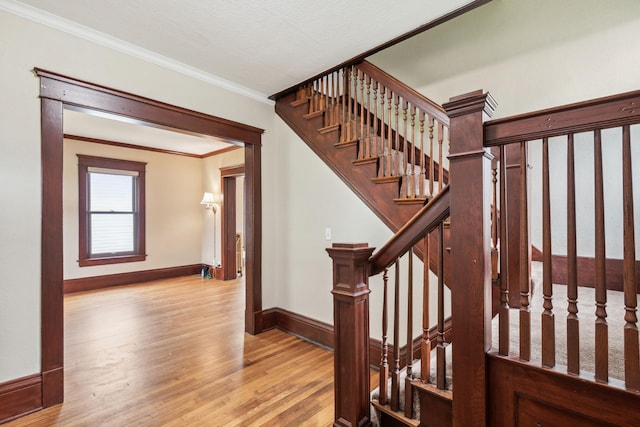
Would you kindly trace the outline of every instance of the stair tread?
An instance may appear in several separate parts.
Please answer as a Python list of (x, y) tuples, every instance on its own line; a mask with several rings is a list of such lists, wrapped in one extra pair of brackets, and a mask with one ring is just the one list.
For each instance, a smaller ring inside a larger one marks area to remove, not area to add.
[(395, 198), (393, 199), (395, 203), (402, 204), (423, 204), (429, 199), (425, 196), (416, 196), (418, 197), (408, 198)]
[(414, 426), (416, 427), (420, 425), (420, 420), (416, 419), (407, 418), (403, 413), (394, 411), (391, 409), (389, 405), (383, 405), (376, 399), (372, 399), (371, 403), (375, 408), (384, 413), (396, 419), (404, 424), (408, 426)]
[(335, 125), (326, 126), (319, 129), (317, 130), (322, 134), (339, 130), (340, 125), (338, 124), (333, 124)]
[(305, 97), (305, 98), (298, 99), (291, 102), (290, 104), (292, 107), (296, 107), (307, 104), (309, 100), (309, 97)]
[(420, 379), (412, 380), (412, 385), (416, 388), (422, 391), (440, 396), (444, 399), (449, 400), (453, 400), (453, 390), (442, 390), (437, 388), (434, 384), (422, 382)]
[(367, 164), (376, 163), (378, 159), (377, 157), (368, 157), (370, 158), (366, 158), (355, 160), (353, 162), (354, 165), (362, 165)]
[(323, 113), (322, 109), (317, 111), (311, 112), (303, 115), (304, 118), (306, 119), (310, 119), (321, 116)]
[(389, 183), (397, 183), (400, 179), (400, 177), (396, 176), (389, 176), (387, 177), (377, 177), (371, 178), (373, 182), (378, 183), (376, 184)]
[(341, 148), (353, 146), (359, 141), (355, 140), (351, 140), (349, 141), (339, 142), (334, 144), (335, 147), (337, 148)]

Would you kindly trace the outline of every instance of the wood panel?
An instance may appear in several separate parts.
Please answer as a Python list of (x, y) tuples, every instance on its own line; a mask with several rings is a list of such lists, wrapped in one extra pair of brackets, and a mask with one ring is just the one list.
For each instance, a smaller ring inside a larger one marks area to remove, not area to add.
[(164, 268), (123, 273), (64, 280), (64, 293), (67, 294), (78, 292), (101, 289), (113, 286), (118, 286), (184, 276), (200, 274), (202, 266), (201, 264), (190, 265)]
[(493, 354), (488, 354), (489, 390), (489, 409), (490, 419), (488, 425), (496, 427), (529, 426), (541, 425), (620, 426), (630, 427), (640, 425), (640, 394), (626, 391), (624, 389), (597, 383), (577, 376), (570, 376), (552, 369), (545, 369)]

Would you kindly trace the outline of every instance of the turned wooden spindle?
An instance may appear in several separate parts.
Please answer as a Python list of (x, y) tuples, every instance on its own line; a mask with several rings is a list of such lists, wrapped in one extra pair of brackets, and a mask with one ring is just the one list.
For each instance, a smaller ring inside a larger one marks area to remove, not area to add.
[[(530, 301), (530, 285), (529, 262), (520, 262), (520, 308), (519, 312), (520, 322), (520, 360), (530, 361), (531, 342)], [(520, 260), (528, 259), (529, 249), (529, 236), (527, 186), (528, 177), (527, 156), (527, 143), (523, 141), (520, 145), (520, 169), (521, 173), (520, 186), (520, 226), (519, 230), (520, 234)]]
[(382, 337), (381, 356), (379, 378), (379, 400), (380, 404), (384, 405), (388, 403), (388, 381), (389, 375), (388, 352), (388, 343), (387, 339), (388, 323), (388, 269), (385, 269), (383, 273), (383, 297), (382, 320)]
[(567, 144), (567, 295), (568, 305), (567, 312), (567, 372), (574, 375), (579, 375), (580, 371), (579, 336), (579, 328), (578, 309), (577, 302), (578, 298), (577, 265), (576, 224), (575, 183), (575, 173), (574, 138), (573, 134), (569, 134)]
[(542, 195), (543, 243), (543, 311), (541, 315), (542, 341), (542, 365), (551, 368), (555, 366), (555, 317), (553, 312), (552, 257), (551, 222), (550, 188), (549, 171), (549, 155), (548, 138), (544, 138), (542, 146), (543, 148), (543, 163), (542, 170), (543, 188)]

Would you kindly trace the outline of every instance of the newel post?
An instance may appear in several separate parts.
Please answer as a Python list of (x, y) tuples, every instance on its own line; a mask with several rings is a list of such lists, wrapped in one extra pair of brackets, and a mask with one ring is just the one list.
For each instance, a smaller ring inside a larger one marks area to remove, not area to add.
[(369, 267), (369, 259), (374, 249), (365, 244), (335, 244), (326, 250), (333, 261), (334, 333), (334, 389), (335, 413), (334, 426), (371, 426), (369, 400), (370, 389), (369, 364), (369, 289), (368, 285)]
[(492, 192), (491, 181), (491, 154), (483, 146), (483, 114), (491, 115), (496, 103), (489, 94), (477, 91), (452, 98), (443, 106), (450, 118), (450, 147), (449, 164), (450, 182), (451, 260), (452, 318), (454, 335), (453, 354), (453, 385), (455, 392), (453, 403), (453, 426), (487, 426), (487, 371), (485, 354), (491, 345), (491, 258), (490, 209)]

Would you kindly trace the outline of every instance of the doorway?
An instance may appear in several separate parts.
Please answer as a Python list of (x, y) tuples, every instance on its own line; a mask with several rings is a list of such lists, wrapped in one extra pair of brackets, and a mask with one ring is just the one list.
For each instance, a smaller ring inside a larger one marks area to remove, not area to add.
[(115, 115), (137, 123), (164, 127), (213, 136), (244, 145), (246, 205), (245, 226), (246, 267), (245, 278), (245, 331), (253, 335), (262, 331), (261, 316), (262, 305), (261, 290), (261, 141), (262, 129), (204, 114), (86, 82), (81, 81), (40, 69), (34, 69), (40, 79), (42, 170), (42, 228), (41, 251), (41, 360), (42, 406), (48, 407), (62, 402), (64, 393), (63, 329), (63, 235), (62, 231), (63, 215), (62, 211), (63, 129), (63, 112), (66, 107), (90, 114)]

